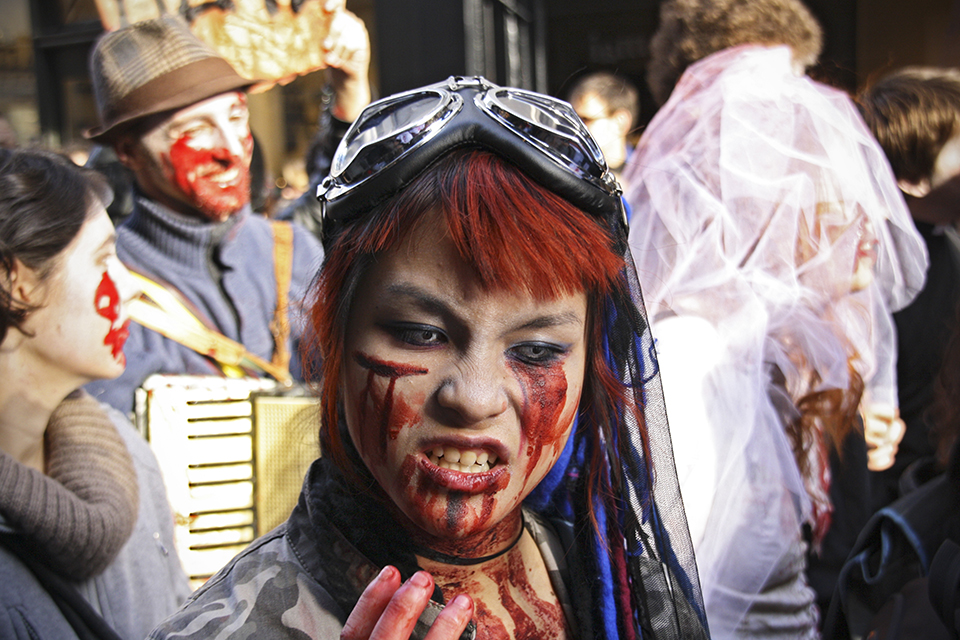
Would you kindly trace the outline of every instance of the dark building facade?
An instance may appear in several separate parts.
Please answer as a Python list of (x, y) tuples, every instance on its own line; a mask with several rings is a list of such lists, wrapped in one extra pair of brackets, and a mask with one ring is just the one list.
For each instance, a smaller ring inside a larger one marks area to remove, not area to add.
[[(655, 109), (643, 79), (649, 40), (657, 24), (658, 0), (445, 0), (347, 0), (347, 6), (367, 23), (373, 51), (372, 77), (376, 95), (386, 95), (458, 74), (481, 74), (498, 83), (520, 86), (562, 96), (577, 76), (596, 69), (615, 70), (632, 78), (642, 91), (641, 125), (650, 119)], [(87, 70), (89, 48), (102, 30), (94, 0), (0, 0), (4, 15), (12, 18), (0, 30), (0, 114), (11, 121), (23, 142), (39, 142), (52, 146), (82, 145), (81, 132), (96, 122)], [(907, 7), (897, 0), (806, 0), (825, 28), (825, 51), (815, 76), (851, 90), (874, 74), (904, 64), (960, 65), (960, 0), (918, 0)], [(276, 172), (283, 159), (304, 149), (315, 124), (323, 73), (318, 72), (251, 100), (254, 130), (265, 143), (268, 161)]]

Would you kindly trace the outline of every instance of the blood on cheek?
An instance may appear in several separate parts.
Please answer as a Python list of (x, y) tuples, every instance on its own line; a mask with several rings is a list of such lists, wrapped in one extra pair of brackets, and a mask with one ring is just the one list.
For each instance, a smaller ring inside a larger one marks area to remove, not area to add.
[(531, 476), (540, 461), (544, 449), (558, 443), (566, 433), (568, 425), (561, 415), (566, 403), (568, 386), (562, 363), (558, 362), (545, 366), (530, 365), (515, 361), (510, 361), (510, 366), (520, 385), (523, 397), (523, 406), (521, 416), (521, 429), (523, 442), (527, 449), (528, 456), (527, 479)]
[(125, 363), (123, 351), (123, 346), (129, 335), (129, 320), (119, 327), (115, 326), (120, 317), (120, 298), (118, 290), (110, 275), (105, 270), (95, 293), (95, 307), (98, 314), (110, 321), (110, 328), (104, 340), (104, 344), (110, 347), (114, 358), (123, 358)]
[[(357, 351), (353, 356), (358, 365), (368, 371), (366, 383), (357, 400), (357, 413), (362, 446), (365, 452), (369, 454), (376, 452), (380, 464), (386, 463), (386, 452), (388, 440), (395, 440), (403, 428), (412, 424), (418, 419), (418, 413), (401, 398), (394, 397), (396, 383), (399, 378), (427, 374), (428, 370), (414, 366), (380, 360)], [(375, 392), (374, 380), (379, 377), (389, 380), (382, 397)]]
[[(183, 135), (172, 144), (169, 151), (169, 161), (171, 169), (170, 179), (185, 193), (195, 197), (214, 198), (221, 200), (237, 200), (239, 206), (245, 202), (249, 194), (249, 179), (247, 175), (248, 158), (252, 149), (252, 137), (248, 135), (243, 141), (244, 158), (235, 155), (225, 147), (197, 148), (195, 139), (188, 135)], [(240, 179), (228, 185), (208, 184), (207, 174), (216, 174), (231, 167), (236, 167), (243, 173)]]

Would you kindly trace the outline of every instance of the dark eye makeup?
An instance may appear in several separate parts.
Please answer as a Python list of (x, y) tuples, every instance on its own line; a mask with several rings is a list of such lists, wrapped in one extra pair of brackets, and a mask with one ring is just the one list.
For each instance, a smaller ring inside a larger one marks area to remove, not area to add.
[(553, 364), (563, 359), (569, 351), (570, 348), (555, 344), (540, 342), (528, 342), (512, 346), (509, 352), (512, 358), (529, 365), (540, 366), (545, 366)]
[[(433, 325), (417, 323), (397, 322), (381, 324), (381, 327), (391, 336), (404, 344), (419, 348), (427, 348), (443, 346), (449, 343), (450, 339), (444, 331)], [(508, 357), (524, 364), (535, 366), (547, 366), (563, 359), (569, 353), (570, 345), (539, 341), (518, 342), (507, 350)]]
[(448, 343), (448, 339), (444, 332), (436, 327), (430, 325), (411, 323), (396, 323), (392, 324), (384, 325), (384, 329), (395, 338), (408, 345), (419, 347), (431, 347)]

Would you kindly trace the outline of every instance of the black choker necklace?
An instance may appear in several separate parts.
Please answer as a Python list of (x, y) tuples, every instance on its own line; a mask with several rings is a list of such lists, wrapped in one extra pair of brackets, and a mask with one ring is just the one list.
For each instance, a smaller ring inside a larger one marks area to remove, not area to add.
[(415, 553), (428, 559), (441, 563), (460, 566), (468, 566), (481, 564), (499, 557), (507, 553), (517, 546), (525, 531), (525, 520), (521, 511), (521, 526), (519, 534), (513, 542), (505, 548), (498, 552), (487, 556), (472, 558), (467, 558), (444, 554), (425, 547), (415, 547)]

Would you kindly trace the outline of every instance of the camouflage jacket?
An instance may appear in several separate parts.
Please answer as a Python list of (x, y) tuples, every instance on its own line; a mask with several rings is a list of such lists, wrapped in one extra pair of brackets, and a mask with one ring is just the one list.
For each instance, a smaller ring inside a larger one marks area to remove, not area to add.
[[(361, 554), (323, 514), (311, 513), (314, 503), (309, 497), (309, 476), (300, 500), (287, 522), (250, 545), (198, 590), (182, 608), (151, 633), (148, 640), (245, 640), (249, 638), (338, 639), (349, 614), (366, 586), (378, 575), (380, 568)], [(575, 622), (565, 579), (567, 568), (563, 560), (565, 552), (555, 531), (535, 514), (525, 510), (526, 527), (538, 544), (551, 577), (551, 582), (564, 610), (571, 630)], [(412, 638), (422, 638), (443, 606), (432, 602), (418, 623)], [(473, 638), (473, 623), (463, 637)]]

